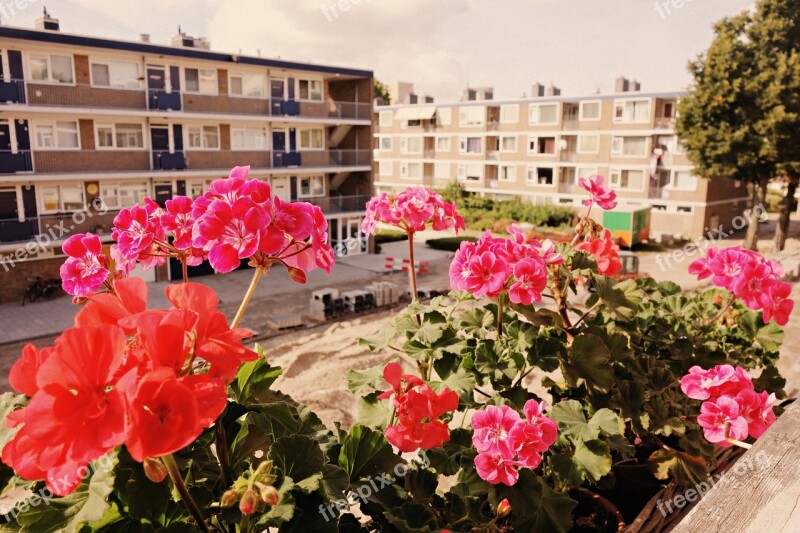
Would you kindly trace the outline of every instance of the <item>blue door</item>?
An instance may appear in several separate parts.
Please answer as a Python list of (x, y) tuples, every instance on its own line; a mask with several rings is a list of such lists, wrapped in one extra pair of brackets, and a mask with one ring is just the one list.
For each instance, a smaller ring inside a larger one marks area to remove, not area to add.
[(274, 167), (285, 167), (286, 138), (286, 131), (273, 131), (272, 136), (273, 164)]

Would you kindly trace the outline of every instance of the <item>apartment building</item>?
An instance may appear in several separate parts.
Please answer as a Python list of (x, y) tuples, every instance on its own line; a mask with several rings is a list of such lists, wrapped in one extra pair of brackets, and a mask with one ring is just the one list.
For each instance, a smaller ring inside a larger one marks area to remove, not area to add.
[[(149, 196), (162, 204), (173, 195), (197, 196), (235, 165), (252, 165), (251, 176), (270, 182), (273, 194), (285, 200), (302, 200), (321, 205), (328, 218), (331, 242), (339, 255), (365, 253), (368, 245), (359, 228), (366, 202), (372, 192), (372, 75), (370, 71), (300, 63), (210, 51), (209, 42), (180, 33), (167, 45), (152, 44), (147, 35), (134, 42), (63, 33), (57, 20), (45, 14), (33, 29), (0, 26), (0, 281), (0, 299), (20, 297), (30, 276), (57, 276), (61, 242), (74, 232), (97, 232), (108, 242), (115, 213)], [(161, 279), (176, 277), (176, 264), (155, 274)], [(24, 253), (21, 245), (33, 241), (48, 244)], [(208, 267), (198, 267), (193, 273), (208, 272)]]
[(444, 104), (390, 105), (375, 108), (375, 186), (377, 191), (398, 190), (414, 184), (441, 188), (457, 180), (466, 191), (499, 199), (522, 197), (533, 203), (580, 206), (586, 195), (578, 186), (579, 178), (595, 174), (605, 175), (618, 195), (620, 208), (652, 206), (651, 232), (657, 237), (661, 234), (694, 238), (742, 213), (748, 200), (746, 186), (724, 177), (710, 181), (696, 177), (674, 129), (677, 103), (682, 93), (642, 93), (640, 84), (622, 78), (617, 81), (615, 94), (565, 97), (558, 88), (533, 85), (533, 97), (494, 102), (491, 88), (467, 89), (461, 102)]

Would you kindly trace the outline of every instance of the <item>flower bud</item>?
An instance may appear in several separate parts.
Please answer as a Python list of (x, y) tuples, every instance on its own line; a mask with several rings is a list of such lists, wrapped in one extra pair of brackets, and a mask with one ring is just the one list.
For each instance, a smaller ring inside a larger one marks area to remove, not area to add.
[(288, 267), (288, 272), (291, 279), (296, 282), (302, 284), (306, 284), (306, 275), (304, 271), (298, 268), (294, 267)]
[(247, 489), (243, 494), (239, 504), (240, 510), (243, 514), (249, 515), (254, 513), (256, 509), (258, 502), (258, 497), (255, 491), (251, 489)]
[(276, 488), (270, 485), (259, 484), (258, 487), (261, 494), (262, 500), (267, 504), (271, 506), (277, 505), (279, 501), (279, 494)]
[(221, 500), (221, 506), (225, 507), (229, 507), (235, 504), (238, 499), (238, 491), (235, 489), (229, 489), (222, 495)]
[(168, 474), (166, 467), (160, 459), (151, 457), (146, 457), (143, 462), (143, 466), (146, 477), (150, 480), (156, 483), (162, 483)]
[(511, 506), (508, 499), (502, 499), (498, 505), (497, 510), (497, 517), (504, 517), (511, 513)]

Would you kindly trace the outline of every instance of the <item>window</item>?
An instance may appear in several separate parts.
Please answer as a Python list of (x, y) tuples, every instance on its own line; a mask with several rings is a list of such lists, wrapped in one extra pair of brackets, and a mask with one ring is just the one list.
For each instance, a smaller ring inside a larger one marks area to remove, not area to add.
[(554, 169), (547, 167), (529, 167), (527, 170), (526, 183), (530, 185), (553, 185), (554, 181)]
[(469, 107), (462, 107), (459, 111), (459, 125), (463, 127), (472, 127), (483, 126), (485, 121), (485, 107), (481, 106), (473, 106)]
[(417, 163), (401, 163), (401, 168), (400, 170), (401, 178), (408, 179), (417, 179), (421, 177), (421, 164)]
[(600, 101), (588, 101), (580, 103), (579, 121), (595, 121), (600, 120), (601, 116), (601, 105), (602, 105)]
[(480, 181), (483, 177), (483, 166), (479, 164), (463, 164), (458, 166), (458, 179), (462, 181)]
[(506, 182), (515, 182), (517, 178), (517, 167), (514, 165), (502, 165), (498, 167), (498, 180)]
[(136, 182), (138, 183), (110, 184), (102, 183), (101, 188), (101, 197), (106, 206), (112, 209), (119, 208), (127, 208), (138, 204), (144, 200), (148, 195), (147, 188), (147, 184), (143, 182)]
[(184, 68), (185, 84), (185, 90), (188, 92), (215, 94), (218, 92), (217, 76), (217, 71), (213, 69)]
[(98, 124), (96, 127), (97, 148), (139, 149), (144, 148), (144, 143), (143, 126), (139, 124), (119, 123), (121, 124)]
[(189, 126), (187, 129), (187, 134), (188, 140), (187, 144), (189, 148), (196, 149), (206, 149), (210, 150), (219, 149), (219, 131), (218, 126)]
[(693, 207), (689, 206), (679, 206), (678, 205), (677, 210), (678, 213), (691, 214), (693, 213)]
[(550, 154), (555, 154), (556, 138), (554, 137), (529, 137), (528, 153), (531, 154), (541, 155)]
[(438, 108), (436, 112), (436, 123), (440, 125), (446, 126), (451, 124), (452, 120), (452, 108)]
[(599, 135), (578, 135), (578, 153), (598, 153), (599, 149)]
[(558, 104), (531, 104), (529, 107), (529, 124), (550, 125), (558, 124)]
[(459, 152), (469, 154), (478, 154), (482, 153), (482, 139), (479, 137), (461, 137), (459, 140)]
[(253, 98), (264, 98), (266, 94), (266, 79), (263, 75), (252, 73), (232, 73), (230, 76), (229, 87), (229, 91), (232, 96), (248, 97)]
[(391, 127), (393, 124), (393, 111), (389, 110), (381, 111), (379, 115), (379, 127)]
[(436, 179), (450, 179), (450, 163), (446, 162), (434, 162), (434, 175)]
[(500, 138), (500, 152), (517, 152), (517, 136), (505, 136)]
[(386, 136), (384, 137), (380, 137), (380, 150), (385, 151), (391, 151), (392, 149), (392, 137)]
[(645, 181), (645, 172), (642, 170), (620, 170), (616, 169), (611, 171), (610, 176), (610, 186), (621, 189), (638, 190), (643, 190)]
[(417, 154), (422, 152), (422, 137), (407, 137), (405, 136), (400, 139), (401, 143), (401, 147), (400, 152), (406, 154)]
[(629, 157), (642, 157), (646, 156), (647, 141), (647, 137), (614, 137), (612, 141), (612, 155), (615, 155)]
[(43, 210), (47, 212), (64, 211), (77, 211), (85, 209), (84, 192), (84, 188), (81, 182), (76, 184), (52, 185), (42, 187), (42, 196)]
[(389, 161), (379, 161), (379, 172), (380, 176), (385, 177), (391, 177), (393, 174), (393, 162)]
[(519, 120), (519, 104), (509, 104), (507, 105), (502, 105), (500, 109), (500, 123), (517, 123)]
[(650, 100), (615, 101), (614, 121), (625, 123), (642, 123), (650, 121)]
[(44, 149), (79, 149), (80, 147), (77, 122), (63, 121), (58, 121), (54, 122), (45, 122), (37, 123), (35, 128), (36, 134), (36, 142), (37, 148)]
[(451, 146), (450, 137), (438, 137), (436, 140), (436, 152), (448, 152), (451, 150)]
[(672, 174), (669, 186), (671, 189), (689, 191), (695, 191), (697, 187), (697, 178), (688, 171), (680, 171), (674, 170)]
[(582, 178), (587, 178), (598, 173), (596, 167), (576, 167), (576, 180)]
[(56, 83), (61, 83), (70, 84), (74, 83), (72, 56), (68, 56), (51, 54), (31, 54), (29, 59), (30, 75), (33, 80)]
[(298, 80), (298, 89), (299, 99), (304, 100), (319, 101), (323, 101), (323, 89), (321, 80)]
[(91, 66), (91, 78), (93, 86), (133, 89), (138, 89), (141, 87), (139, 69), (139, 64), (132, 62), (111, 61), (109, 62), (93, 62)]
[(232, 150), (267, 150), (267, 135), (265, 128), (244, 127), (242, 128), (232, 128), (231, 133), (231, 146)]
[(301, 198), (306, 197), (315, 197), (324, 196), (325, 186), (325, 181), (323, 176), (309, 176), (300, 178), (300, 190), (299, 195)]
[(659, 112), (658, 114), (659, 118), (673, 118), (675, 110), (675, 103), (670, 101), (662, 102), (659, 108)]
[(307, 150), (324, 150), (324, 132), (322, 128), (315, 128), (313, 129), (305, 129), (300, 131), (300, 148)]

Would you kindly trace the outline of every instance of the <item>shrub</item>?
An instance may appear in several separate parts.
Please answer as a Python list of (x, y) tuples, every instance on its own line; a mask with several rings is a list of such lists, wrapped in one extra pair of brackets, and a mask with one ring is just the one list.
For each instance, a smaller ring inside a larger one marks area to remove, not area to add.
[(437, 250), (451, 251), (454, 252), (459, 249), (462, 242), (475, 242), (478, 240), (474, 237), (468, 236), (460, 236), (458, 237), (451, 237), (432, 239), (427, 240), (426, 244), (430, 247)]

